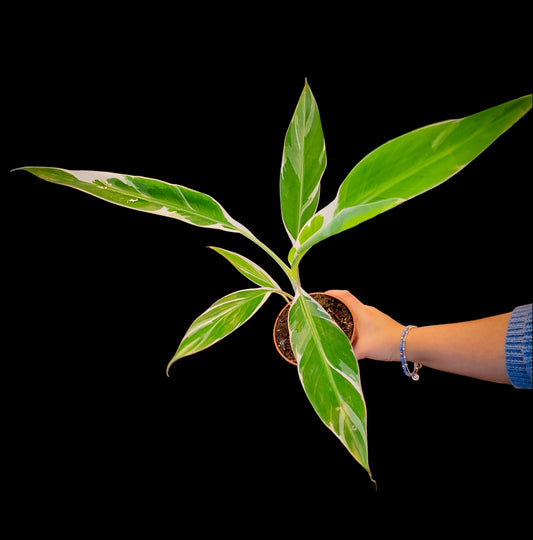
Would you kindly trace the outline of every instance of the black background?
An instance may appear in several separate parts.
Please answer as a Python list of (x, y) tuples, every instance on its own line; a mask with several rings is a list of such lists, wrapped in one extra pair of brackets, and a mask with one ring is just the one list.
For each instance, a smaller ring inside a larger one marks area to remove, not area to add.
[[(233, 531), (301, 530), (305, 526), (356, 531), (368, 518), (377, 531), (385, 526), (423, 532), (459, 523), (472, 530), (500, 525), (513, 529), (512, 512), (527, 512), (531, 487), (531, 393), (425, 369), (418, 384), (404, 377), (399, 366), (366, 361), (360, 363), (368, 413), (370, 463), (378, 490), (333, 435), (321, 423), (304, 395), (295, 368), (278, 357), (271, 341), (272, 324), (284, 301), (274, 297), (241, 329), (209, 350), (178, 362), (167, 379), (164, 370), (191, 321), (219, 297), (250, 284), (206, 245), (216, 245), (248, 255), (289, 287), (267, 256), (243, 238), (123, 209), (11, 169), (29, 164), (147, 175), (209, 193), (284, 259), (290, 247), (279, 213), (278, 181), (284, 135), (306, 77), (319, 104), (328, 155), (320, 206), (330, 202), (343, 178), (364, 155), (389, 139), (426, 124), (467, 115), (531, 92), (527, 17), (506, 4), (502, 9), (469, 15), (458, 9), (406, 12), (346, 10), (327, 15), (321, 10), (292, 18), (284, 9), (270, 13), (222, 9), (193, 14), (149, 7), (119, 13), (93, 5), (75, 13), (13, 12), (5, 39), (2, 158), (4, 266), (5, 341), (2, 383), (6, 474), (14, 481), (4, 485), (20, 528), (36, 523), (46, 530), (148, 530), (151, 538), (162, 525), (176, 531), (215, 529)], [(302, 283), (309, 292), (343, 287), (402, 322), (420, 325), (466, 320), (504, 312), (531, 301), (529, 250), (530, 227), (531, 113), (446, 184), (352, 230), (317, 245), (302, 261)]]

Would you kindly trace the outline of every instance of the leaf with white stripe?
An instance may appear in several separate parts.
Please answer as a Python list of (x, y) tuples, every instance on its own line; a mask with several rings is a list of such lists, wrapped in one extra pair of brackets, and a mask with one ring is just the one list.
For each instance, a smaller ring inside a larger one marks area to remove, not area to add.
[(40, 167), (23, 167), (19, 170), (25, 170), (44, 180), (74, 188), (115, 204), (132, 209), (161, 215), (186, 222), (193, 225), (239, 233), (251, 234), (245, 227), (233, 219), (216, 200), (205, 194), (182, 186), (144, 177), (97, 171), (67, 170), (58, 168)]
[(269, 274), (258, 265), (249, 259), (241, 255), (234, 252), (213, 246), (208, 246), (212, 249), (224, 257), (243, 275), (260, 287), (265, 287), (280, 290), (279, 286)]
[(360, 161), (343, 181), (334, 200), (318, 212), (302, 227), (289, 257), (291, 264), (295, 265), (312, 246), (324, 239), (353, 227), (441, 184), (463, 169), (532, 108), (532, 95), (527, 95), (460, 119), (450, 120), (426, 126), (397, 137), (377, 148)]
[(209, 347), (227, 336), (251, 318), (269, 297), (273, 290), (268, 288), (255, 288), (242, 290), (232, 293), (218, 300), (194, 321), (186, 333), (177, 351), (167, 366), (167, 373), (172, 364), (181, 358), (196, 353)]
[(350, 343), (343, 331), (335, 324), (325, 310), (306, 293), (299, 289), (289, 312), (290, 339), (298, 364), (298, 370), (303, 387), (313, 407), (323, 422), (340, 440), (356, 460), (370, 473), (368, 458), (366, 407), (360, 382), (358, 365)]
[(294, 245), (302, 227), (315, 213), (318, 203), (320, 188), (320, 181), (326, 166), (326, 156), (325, 143), (317, 104), (306, 80), (304, 88), (287, 131), (284, 145), (280, 178), (280, 199), (283, 222), (288, 233)]

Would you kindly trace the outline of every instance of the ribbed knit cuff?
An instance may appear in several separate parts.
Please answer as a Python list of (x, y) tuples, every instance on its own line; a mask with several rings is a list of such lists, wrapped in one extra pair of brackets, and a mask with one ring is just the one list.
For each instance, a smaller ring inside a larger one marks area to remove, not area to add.
[(511, 383), (517, 388), (521, 388), (532, 389), (532, 304), (516, 307), (512, 313), (508, 324), (505, 345), (505, 357), (507, 373)]

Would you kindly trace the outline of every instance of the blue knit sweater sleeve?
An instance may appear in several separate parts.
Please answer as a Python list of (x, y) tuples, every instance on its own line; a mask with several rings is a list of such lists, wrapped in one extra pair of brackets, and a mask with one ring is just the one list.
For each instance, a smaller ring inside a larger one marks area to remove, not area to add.
[(517, 388), (532, 389), (532, 304), (516, 307), (512, 313), (507, 328), (505, 346), (505, 359), (507, 372), (511, 383)]

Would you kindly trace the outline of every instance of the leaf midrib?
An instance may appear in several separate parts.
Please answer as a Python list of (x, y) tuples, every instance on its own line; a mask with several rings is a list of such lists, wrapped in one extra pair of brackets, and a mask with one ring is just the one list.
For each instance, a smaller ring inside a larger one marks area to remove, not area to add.
[[(302, 128), (301, 153), (300, 167), (299, 176), (300, 180), (299, 184), (298, 207), (296, 238), (297, 238), (302, 225), (303, 203), (304, 172), (305, 168), (305, 145), (306, 123), (306, 116), (307, 96), (308, 94), (307, 89), (303, 96), (302, 118)], [(295, 129), (296, 137), (299, 139), (297, 132), (299, 130)]]

